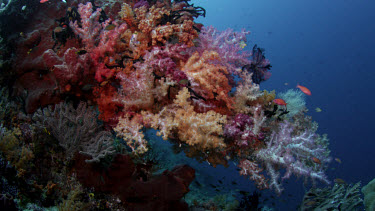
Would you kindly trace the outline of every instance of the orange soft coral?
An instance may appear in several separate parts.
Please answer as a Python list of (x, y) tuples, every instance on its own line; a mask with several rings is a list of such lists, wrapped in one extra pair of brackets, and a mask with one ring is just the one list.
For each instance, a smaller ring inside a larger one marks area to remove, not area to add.
[(138, 26), (139, 30), (146, 34), (149, 34), (158, 24), (164, 15), (170, 16), (170, 11), (166, 10), (168, 9), (164, 7), (163, 8), (159, 8), (154, 5), (148, 10), (150, 11), (146, 12), (146, 8), (145, 7), (141, 7), (134, 10), (134, 11), (139, 22)]
[(167, 40), (172, 36), (174, 36), (179, 39), (177, 40), (181, 43), (185, 44), (189, 47), (195, 46), (193, 40), (198, 37), (198, 35), (197, 31), (193, 28), (194, 22), (190, 20), (186, 20), (183, 24), (172, 24), (168, 23), (165, 25), (156, 27), (156, 28), (152, 30), (151, 34), (152, 40), (152, 45), (156, 45), (158, 41), (164, 44), (168, 41)]
[(228, 82), (228, 79), (225, 74), (229, 74), (225, 66), (218, 64), (214, 64), (215, 60), (218, 61), (220, 60), (218, 53), (214, 51), (204, 51), (201, 56), (197, 51), (192, 55), (183, 67), (182, 70), (188, 77), (193, 83), (193, 87), (196, 91), (200, 93), (207, 99), (214, 99), (219, 100), (224, 101), (229, 109), (232, 109), (233, 101), (228, 95), (229, 91), (230, 93), (231, 87)]

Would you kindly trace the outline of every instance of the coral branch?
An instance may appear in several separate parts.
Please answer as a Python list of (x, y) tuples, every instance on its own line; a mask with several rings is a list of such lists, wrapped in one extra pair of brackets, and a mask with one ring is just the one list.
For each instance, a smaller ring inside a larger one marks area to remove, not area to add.
[[(282, 190), (278, 181), (279, 175), (276, 171), (276, 166), (282, 167), (286, 168), (286, 172), (282, 179), (288, 179), (292, 174), (301, 175), (312, 179), (313, 181), (318, 180), (329, 183), (327, 178), (322, 171), (329, 159), (327, 159), (326, 154), (327, 149), (317, 143), (317, 135), (312, 132), (307, 130), (298, 135), (293, 135), (292, 133), (294, 129), (290, 123), (285, 122), (280, 124), (279, 132), (273, 132), (271, 139), (267, 144), (266, 148), (260, 150), (256, 153), (256, 157), (265, 165), (267, 170), (271, 177), (271, 182), (270, 186), (274, 188), (279, 194)], [(318, 160), (319, 162), (313, 161)]]
[(259, 189), (264, 189), (268, 188), (268, 186), (266, 178), (260, 173), (264, 170), (260, 168), (259, 168), (257, 164), (248, 160), (241, 160), (238, 166), (241, 170), (239, 173), (242, 175), (248, 175), (251, 180), (255, 181), (256, 184)]

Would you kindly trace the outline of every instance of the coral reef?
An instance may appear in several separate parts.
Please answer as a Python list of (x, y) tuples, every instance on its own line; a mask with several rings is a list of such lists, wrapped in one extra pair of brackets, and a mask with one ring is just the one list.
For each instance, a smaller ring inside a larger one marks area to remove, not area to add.
[(364, 203), (366, 210), (371, 210), (375, 209), (375, 179), (374, 179), (371, 181), (366, 185), (361, 190), (364, 195)]
[[(17, 21), (22, 23), (23, 28), (6, 27), (0, 31), (1, 82), (8, 82), (0, 87), (0, 161), (7, 161), (9, 165), (0, 166), (4, 171), (0, 174), (3, 178), (1, 197), (7, 203), (16, 198), (19, 202), (16, 206), (20, 209), (32, 208), (36, 210), (56, 206), (61, 210), (83, 209), (88, 210), (187, 210), (189, 206), (182, 199), (189, 191), (189, 185), (195, 179), (195, 169), (186, 165), (178, 165), (168, 160), (158, 164), (159, 156), (151, 154), (160, 152), (160, 145), (151, 144), (146, 132), (151, 131), (169, 141), (170, 153), (180, 153), (187, 159), (194, 159), (213, 168), (219, 165), (237, 167), (238, 173), (254, 181), (258, 189), (274, 189), (279, 195), (282, 191), (282, 182), (294, 175), (303, 177), (306, 181), (330, 183), (324, 172), (330, 159), (327, 136), (316, 134), (318, 125), (307, 116), (304, 101), (299, 93), (289, 91), (278, 95), (286, 101), (288, 109), (275, 104), (276, 92), (260, 91), (260, 84), (271, 76), (271, 66), (262, 49), (255, 45), (250, 52), (246, 50), (248, 31), (243, 29), (237, 32), (232, 29), (220, 31), (211, 26), (207, 27), (195, 22), (195, 18), (206, 15), (204, 8), (182, 1), (158, 0), (154, 1), (130, 0), (119, 2), (106, 0), (85, 2), (80, 0), (39, 2), (10, 1), (0, 9), (0, 26), (9, 25), (9, 18), (15, 17), (14, 11), (20, 10), (20, 2), (27, 4), (27, 9)], [(191, 208), (217, 208), (258, 205), (258, 193), (250, 197), (243, 197), (243, 202), (239, 203), (233, 197), (228, 205), (224, 205), (228, 195), (205, 197), (212, 201), (190, 204)], [(216, 207), (214, 201), (221, 201)]]
[(51, 133), (58, 141), (60, 146), (62, 146), (66, 151), (66, 156), (70, 158), (78, 151), (83, 154), (90, 155), (92, 159), (88, 159), (87, 162), (100, 162), (100, 159), (105, 157), (114, 153), (113, 141), (112, 134), (107, 131), (101, 131), (95, 114), (92, 108), (88, 107), (85, 102), (80, 102), (76, 109), (74, 108), (72, 104), (67, 104), (63, 103), (57, 104), (53, 110), (51, 106), (42, 110), (36, 111), (32, 119), (37, 122), (36, 126), (43, 128), (47, 131), (51, 131)]
[(362, 200), (360, 196), (360, 181), (359, 183), (348, 185), (335, 183), (333, 187), (319, 188), (313, 188), (306, 192), (301, 205), (300, 210), (304, 211), (311, 210), (358, 210), (362, 204)]

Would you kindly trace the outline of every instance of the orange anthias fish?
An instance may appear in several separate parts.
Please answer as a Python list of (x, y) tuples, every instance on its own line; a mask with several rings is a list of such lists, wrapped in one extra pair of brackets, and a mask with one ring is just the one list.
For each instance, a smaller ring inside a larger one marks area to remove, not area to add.
[(48, 1), (49, 0), (40, 0), (40, 3), (44, 3)]
[(298, 88), (305, 94), (310, 96), (311, 95), (311, 91), (307, 88), (298, 84), (297, 87)]
[(321, 162), (318, 158), (314, 157), (313, 156), (312, 160), (314, 163), (321, 164)]
[(282, 99), (274, 99), (273, 102), (278, 105), (282, 105), (287, 106), (287, 103)]

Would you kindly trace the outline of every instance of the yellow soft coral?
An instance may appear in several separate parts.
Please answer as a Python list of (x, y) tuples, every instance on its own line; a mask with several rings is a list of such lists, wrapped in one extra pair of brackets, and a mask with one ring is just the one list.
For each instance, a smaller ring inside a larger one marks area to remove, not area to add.
[(190, 98), (190, 94), (187, 88), (183, 88), (179, 93), (174, 101), (174, 104), (167, 106), (158, 114), (153, 114), (149, 112), (142, 112), (144, 122), (155, 129), (160, 129), (159, 135), (163, 135), (163, 140), (174, 136), (175, 135), (182, 141), (190, 145), (195, 146), (200, 149), (205, 149), (224, 148), (225, 146), (224, 140), (221, 136), (223, 135), (223, 126), (226, 122), (226, 116), (217, 113), (213, 111), (210, 111), (206, 113), (196, 113), (193, 106), (186, 100)]

